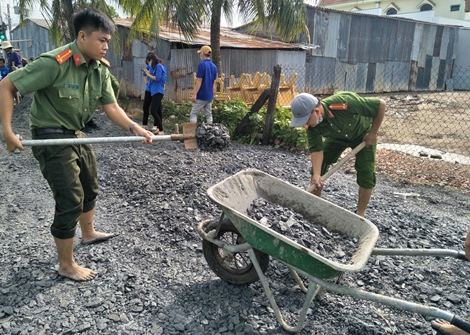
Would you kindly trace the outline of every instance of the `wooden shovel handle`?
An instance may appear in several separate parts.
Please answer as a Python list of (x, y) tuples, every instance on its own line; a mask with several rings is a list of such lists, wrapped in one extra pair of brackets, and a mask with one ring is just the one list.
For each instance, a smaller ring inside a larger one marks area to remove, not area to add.
[[(350, 152), (336, 163), (330, 170), (321, 177), (321, 181), (323, 182), (325, 181), (342, 166), (350, 159), (353, 157), (361, 150), (366, 146), (366, 142), (364, 140), (362, 143), (357, 146)], [(311, 193), (316, 190), (316, 185), (311, 185), (306, 191)]]

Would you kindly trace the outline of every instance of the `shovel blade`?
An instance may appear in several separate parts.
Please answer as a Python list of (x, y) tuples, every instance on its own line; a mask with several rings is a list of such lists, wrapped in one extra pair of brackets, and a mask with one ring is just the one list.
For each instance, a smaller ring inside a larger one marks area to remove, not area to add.
[(185, 149), (197, 149), (198, 145), (196, 135), (196, 130), (199, 124), (195, 123), (183, 123), (183, 135), (184, 139)]

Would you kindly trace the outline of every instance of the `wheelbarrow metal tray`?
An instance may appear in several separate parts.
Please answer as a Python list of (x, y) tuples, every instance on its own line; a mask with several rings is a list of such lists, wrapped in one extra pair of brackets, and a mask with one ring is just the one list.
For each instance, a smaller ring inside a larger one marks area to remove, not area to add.
[[(373, 223), (330, 202), (315, 196), (298, 187), (258, 170), (248, 169), (237, 173), (230, 177), (209, 188), (207, 192), (210, 199), (218, 205), (250, 246), (306, 273), (316, 277), (326, 279), (335, 277), (345, 271), (360, 271), (365, 265), (378, 239), (378, 229)], [(263, 198), (272, 203), (289, 208), (296, 212), (301, 214), (310, 221), (322, 225), (331, 232), (334, 232), (358, 239), (359, 243), (358, 249), (351, 255), (350, 264), (343, 264), (334, 260), (330, 260), (263, 225), (252, 219), (246, 214), (254, 199)]]

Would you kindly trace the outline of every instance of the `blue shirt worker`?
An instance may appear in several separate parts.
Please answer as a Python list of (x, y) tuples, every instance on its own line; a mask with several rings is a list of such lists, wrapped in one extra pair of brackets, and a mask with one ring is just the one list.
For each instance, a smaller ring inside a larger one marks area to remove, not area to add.
[[(31, 106), (30, 125), (33, 139), (87, 138), (81, 130), (92, 117), (97, 106), (101, 105), (106, 114), (114, 123), (135, 135), (144, 137), (143, 143), (151, 143), (153, 134), (143, 129), (130, 119), (117, 103), (112, 87), (109, 69), (99, 61), (106, 55), (110, 40), (115, 28), (113, 23), (101, 12), (91, 9), (86, 9), (73, 16), (76, 41), (42, 55), (32, 63), (9, 74), (0, 84), (0, 115), (4, 137), (8, 151), (12, 152), (16, 149), (23, 150), (22, 137), (17, 138), (12, 130), (13, 100), (10, 95), (18, 91), (23, 95), (35, 92)], [(81, 243), (87, 245), (108, 240), (115, 235), (96, 231), (93, 222), (98, 191), (97, 164), (92, 146), (88, 144), (79, 145), (66, 144), (62, 145), (34, 146), (32, 151), (39, 164), (42, 174), (50, 186), (55, 202), (55, 213), (51, 229), (57, 249), (59, 265), (58, 271), (61, 276), (77, 281), (89, 280), (97, 276), (95, 271), (78, 265), (75, 261), (73, 255), (75, 231), (78, 222), (81, 229)]]
[(7, 68), (8, 66), (10, 72), (14, 72), (17, 68), (21, 68), (23, 67), (21, 57), (18, 52), (14, 51), (13, 47), (9, 41), (3, 41), (1, 45), (1, 48), (6, 52), (8, 57), (7, 60)]
[(210, 60), (212, 49), (208, 45), (202, 47), (197, 51), (200, 55), (202, 61), (198, 66), (196, 77), (196, 83), (191, 100), (193, 103), (190, 115), (190, 123), (197, 123), (197, 117), (200, 111), (203, 109), (206, 120), (210, 125), (213, 121), (212, 112), (212, 103), (214, 98), (215, 86), (215, 81), (217, 77), (218, 70), (215, 64)]
[(158, 57), (155, 53), (150, 53), (147, 57), (150, 66), (148, 70), (146, 68), (144, 71), (148, 79), (149, 83), (149, 87), (151, 98), (150, 111), (154, 119), (154, 125), (150, 131), (156, 135), (164, 135), (163, 124), (163, 114), (162, 101), (164, 94), (164, 89), (167, 77), (167, 72), (162, 59)]
[(315, 195), (320, 196), (324, 185), (321, 178), (338, 159), (344, 150), (349, 147), (354, 148), (362, 142), (366, 141), (366, 147), (356, 154), (355, 168), (357, 172), (357, 182), (359, 186), (359, 194), (356, 214), (364, 217), (376, 181), (375, 166), (377, 134), (384, 118), (386, 105), (384, 101), (378, 98), (364, 98), (352, 92), (339, 92), (321, 101), (311, 94), (301, 93), (294, 98), (291, 104), (291, 110), (293, 117), (290, 126), (295, 127), (307, 127), (307, 137), (312, 167), (310, 184), (316, 186)]
[(4, 58), (0, 58), (0, 80), (1, 80), (6, 77), (9, 73), (9, 69), (8, 68), (5, 64), (5, 60)]

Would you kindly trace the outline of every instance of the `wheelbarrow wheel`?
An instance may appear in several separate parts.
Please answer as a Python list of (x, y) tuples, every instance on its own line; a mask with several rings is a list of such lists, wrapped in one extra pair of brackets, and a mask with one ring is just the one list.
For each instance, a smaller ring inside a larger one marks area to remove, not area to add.
[[(258, 281), (259, 277), (253, 264), (247, 252), (234, 253), (226, 250), (206, 240), (203, 240), (203, 254), (209, 266), (215, 274), (225, 281), (234, 284), (241, 285), (248, 284)], [(220, 240), (228, 244), (238, 245), (246, 242), (233, 224), (228, 218), (224, 218), (221, 224), (217, 237)], [(255, 249), (253, 250), (264, 274), (267, 269), (269, 264), (269, 255)], [(216, 229), (218, 224), (218, 220), (214, 220), (205, 227), (206, 232)]]

